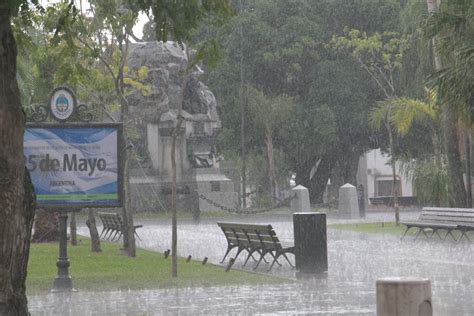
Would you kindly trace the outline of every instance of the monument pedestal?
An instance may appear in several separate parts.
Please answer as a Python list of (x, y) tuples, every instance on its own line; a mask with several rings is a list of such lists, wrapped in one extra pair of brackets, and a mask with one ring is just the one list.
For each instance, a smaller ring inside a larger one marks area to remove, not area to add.
[[(232, 181), (220, 172), (219, 168), (196, 168), (196, 184), (199, 200), (199, 207), (202, 212), (209, 211), (222, 211), (224, 210), (217, 205), (221, 205), (229, 209), (237, 209), (239, 201), (237, 192), (234, 192), (234, 185)], [(211, 201), (215, 202), (215, 204), (210, 202)]]

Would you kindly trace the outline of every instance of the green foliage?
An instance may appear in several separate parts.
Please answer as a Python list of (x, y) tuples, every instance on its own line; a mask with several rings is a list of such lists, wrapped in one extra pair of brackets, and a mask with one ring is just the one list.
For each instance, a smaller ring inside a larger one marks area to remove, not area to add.
[[(362, 153), (371, 147), (372, 132), (367, 125), (368, 110), (379, 95), (366, 74), (347, 57), (337, 56), (325, 46), (333, 34), (343, 34), (344, 27), (358, 28), (367, 32), (384, 31), (384, 25), (392, 27), (400, 6), (396, 1), (376, 1), (366, 0), (356, 3), (345, 1), (320, 1), (313, 3), (305, 1), (277, 1), (260, 0), (235, 2), (236, 10), (241, 13), (219, 29), (206, 26), (198, 30), (195, 37), (217, 36), (224, 50), (224, 58), (208, 76), (208, 81), (222, 108), (221, 115), (224, 129), (219, 136), (219, 148), (237, 153), (240, 146), (240, 108), (245, 107), (246, 147), (249, 152), (260, 151), (265, 147), (263, 133), (266, 124), (275, 121), (273, 115), (281, 105), (274, 99), (280, 97), (289, 98), (294, 105), (291, 110), (281, 110), (286, 113), (273, 133), (275, 147), (285, 153), (293, 171), (302, 165), (312, 166), (324, 154), (339, 159), (355, 156), (354, 152)], [(240, 85), (251, 87), (241, 96)], [(257, 90), (264, 96), (263, 100), (251, 90)]]
[(444, 161), (440, 164), (436, 163), (432, 158), (425, 158), (423, 159), (411, 160), (405, 159), (401, 161), (401, 166), (400, 170), (403, 175), (412, 182), (414, 193), (420, 205), (429, 206), (448, 206), (448, 189), (449, 179), (446, 164)]
[(410, 41), (409, 36), (401, 35), (396, 32), (386, 32), (380, 33), (376, 32), (372, 35), (367, 35), (367, 33), (356, 29), (345, 29), (345, 36), (334, 36), (327, 47), (329, 47), (350, 55), (370, 76), (384, 93), (387, 98), (395, 96), (397, 92), (397, 88), (395, 85), (395, 76), (397, 71), (401, 68), (404, 53), (408, 49)]
[(474, 2), (465, 0), (443, 1), (438, 13), (433, 14), (426, 20), (425, 29), (425, 34), (429, 39), (436, 35), (437, 49), (439, 54), (443, 57), (443, 64), (444, 68), (440, 70), (431, 77), (429, 82), (438, 88), (441, 98), (465, 110), (472, 121), (474, 117), (474, 39)]
[(171, 35), (174, 40), (180, 43), (191, 41), (192, 30), (196, 28), (202, 21), (211, 16), (225, 20), (232, 12), (231, 8), (227, 0), (162, 0), (158, 1), (146, 0), (127, 0), (126, 3), (134, 12), (144, 11), (152, 15), (155, 26), (156, 38), (162, 41), (166, 41)]
[(396, 131), (399, 136), (405, 136), (413, 125), (414, 121), (420, 121), (427, 120), (436, 121), (438, 118), (438, 110), (435, 104), (431, 103), (427, 103), (414, 99), (394, 97), (377, 102), (377, 106), (369, 113), (369, 124), (374, 128), (378, 129), (387, 124)]
[(246, 87), (246, 96), (248, 100), (249, 115), (253, 116), (256, 127), (266, 128), (274, 130), (282, 126), (295, 110), (296, 108), (296, 104), (294, 98), (285, 95), (271, 96), (267, 96), (262, 92), (250, 86)]

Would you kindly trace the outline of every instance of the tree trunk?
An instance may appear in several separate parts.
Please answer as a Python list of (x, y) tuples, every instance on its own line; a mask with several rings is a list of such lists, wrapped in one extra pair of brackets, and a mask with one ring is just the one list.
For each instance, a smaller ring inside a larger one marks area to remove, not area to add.
[(121, 53), (117, 75), (115, 78), (115, 91), (119, 99), (121, 107), (121, 115), (123, 127), (123, 138), (125, 142), (125, 148), (123, 149), (124, 161), (123, 171), (124, 201), (124, 205), (122, 209), (124, 227), (122, 232), (123, 240), (123, 246), (124, 250), (129, 257), (136, 257), (135, 228), (134, 229), (133, 213), (131, 209), (130, 182), (130, 170), (131, 145), (129, 142), (128, 124), (129, 120), (129, 105), (124, 93), (124, 70), (128, 49), (127, 32), (122, 36), (122, 40), (118, 40), (118, 46)]
[(172, 261), (172, 277), (177, 277), (177, 183), (176, 160), (176, 139), (180, 133), (180, 132), (183, 119), (180, 114), (178, 117), (178, 121), (172, 136), (171, 156), (172, 178), (172, 195), (171, 199), (172, 217), (172, 243), (171, 247)]
[(297, 185), (301, 185), (307, 188), (309, 188), (310, 184), (310, 176), (311, 170), (314, 165), (314, 161), (310, 160), (312, 161), (299, 162), (296, 166), (296, 171), (295, 169), (296, 174), (295, 179), (295, 184)]
[(34, 223), (34, 232), (32, 238), (32, 242), (42, 242), (59, 241), (59, 220), (58, 213), (39, 208), (36, 212)]
[(77, 232), (76, 217), (76, 213), (74, 210), (72, 213), (71, 211), (70, 226), (70, 231), (71, 245), (76, 246), (77, 244)]
[(28, 315), (27, 299), (25, 293), (25, 283), (32, 226), (34, 218), (35, 206), (35, 196), (29, 175), (25, 168), (23, 153), (23, 138), (25, 118), (21, 108), (20, 95), (16, 79), (16, 45), (10, 25), (10, 11), (4, 6), (0, 6), (0, 220), (0, 315)]
[(95, 217), (95, 210), (91, 208), (87, 210), (88, 218), (86, 221), (86, 224), (89, 229), (91, 238), (91, 251), (94, 252), (101, 252), (100, 239), (100, 237), (97, 229)]
[(276, 194), (275, 168), (274, 163), (273, 139), (273, 133), (271, 129), (269, 128), (265, 128), (265, 141), (267, 152), (268, 175), (270, 196), (273, 204), (275, 202)]
[[(339, 152), (338, 154), (339, 158), (332, 173), (333, 176), (335, 173), (340, 180), (337, 184), (343, 185), (347, 183), (357, 186), (357, 173), (359, 160), (362, 153), (357, 152), (352, 150), (348, 150), (345, 152)], [(333, 179), (331, 175), (331, 184), (336, 184)]]
[(469, 124), (466, 124), (465, 131), (465, 143), (466, 149), (465, 147), (466, 153), (466, 181), (467, 201), (467, 207), (470, 208), (472, 207), (472, 194), (471, 173), (471, 133)]
[[(448, 103), (442, 103), (441, 108), (442, 125), (444, 140), (444, 146), (447, 158), (449, 185), (449, 205), (455, 207), (466, 207), (466, 200), (467, 200), (462, 171), (462, 165), (460, 157), (457, 132), (457, 111), (451, 108)], [(441, 57), (437, 50), (437, 39), (435, 36), (432, 40), (432, 49), (434, 58), (435, 70), (440, 71), (443, 67)], [(433, 14), (439, 11), (440, 0), (427, 0), (427, 5), (429, 14)]]
[(441, 168), (442, 164), (442, 154), (440, 141), (438, 131), (438, 124), (433, 123), (432, 125), (431, 123), (431, 137), (433, 149), (433, 153), (435, 158), (436, 167)]
[(457, 113), (447, 105), (443, 104), (442, 109), (444, 142), (448, 165), (448, 176), (450, 180), (449, 192), (449, 203), (451, 207), (466, 207), (467, 196), (464, 184), (461, 159), (459, 149), (459, 144), (456, 126), (457, 120)]
[(129, 149), (129, 145), (125, 151), (127, 152), (125, 160), (124, 167), (124, 224), (125, 226), (123, 234), (125, 240), (125, 235), (128, 241), (127, 246), (125, 249), (129, 257), (136, 257), (136, 251), (135, 232), (133, 216), (133, 213), (131, 209), (130, 183), (130, 173), (129, 168), (130, 160), (129, 162), (130, 153), (128, 153)]
[[(323, 197), (329, 178), (330, 178), (331, 172), (334, 167), (335, 163), (335, 159), (329, 154), (327, 155), (323, 155), (316, 171), (312, 178), (310, 180), (308, 189), (309, 189), (310, 200), (312, 204), (319, 203), (323, 203)], [(312, 167), (308, 171), (308, 175), (310, 174)]]
[[(435, 158), (435, 164), (437, 169), (441, 170), (442, 166), (442, 157), (441, 146), (439, 138), (437, 124), (433, 123), (431, 126), (431, 137), (433, 149), (433, 153)], [(443, 199), (442, 195), (437, 194), (437, 195), (434, 199), (434, 206), (440, 207), (441, 206), (441, 202)]]
[(396, 160), (394, 146), (394, 142), (392, 129), (389, 123), (387, 123), (387, 129), (389, 137), (389, 142), (391, 158), (392, 180), (392, 190), (393, 202), (395, 217), (395, 222), (397, 226), (399, 225), (399, 221), (400, 217), (399, 214), (399, 210), (398, 195), (399, 195), (397, 183), (396, 164)]

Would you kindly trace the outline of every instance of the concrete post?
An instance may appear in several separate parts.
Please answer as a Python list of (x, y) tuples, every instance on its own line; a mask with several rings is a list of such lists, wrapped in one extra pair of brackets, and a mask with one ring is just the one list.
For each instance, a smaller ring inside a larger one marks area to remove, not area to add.
[(294, 232), (295, 254), (295, 263), (297, 271), (304, 273), (320, 273), (328, 270), (327, 249), (326, 218), (326, 213), (312, 213), (293, 213)]
[(357, 191), (354, 185), (347, 183), (339, 188), (339, 204), (338, 206), (339, 214), (341, 214), (345, 217), (354, 218), (359, 218), (359, 206), (357, 196)]
[(290, 206), (292, 213), (299, 212), (309, 212), (311, 211), (310, 207), (310, 203), (308, 189), (301, 185), (297, 185), (299, 186), (294, 187), (291, 191), (295, 198), (291, 199)]
[(377, 315), (380, 316), (432, 316), (433, 312), (432, 311), (431, 288), (430, 280), (419, 278), (385, 278), (377, 280), (376, 285)]

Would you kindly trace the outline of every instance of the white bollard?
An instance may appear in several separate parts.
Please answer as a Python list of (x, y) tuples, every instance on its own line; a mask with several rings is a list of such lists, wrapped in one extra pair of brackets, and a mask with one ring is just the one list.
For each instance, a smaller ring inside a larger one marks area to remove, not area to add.
[(391, 277), (389, 278), (383, 278), (376, 281), (376, 289), (377, 311), (377, 316), (432, 316), (431, 284), (430, 280), (421, 278), (405, 278)]
[(359, 206), (356, 187), (348, 183), (347, 183), (339, 188), (339, 195), (338, 210), (341, 215), (345, 217), (352, 218), (360, 218), (359, 210)]
[(299, 212), (311, 212), (309, 196), (308, 189), (302, 185), (298, 185), (291, 190), (292, 194), (294, 194), (294, 198), (291, 199), (290, 204), (290, 208), (292, 212), (292, 213)]

